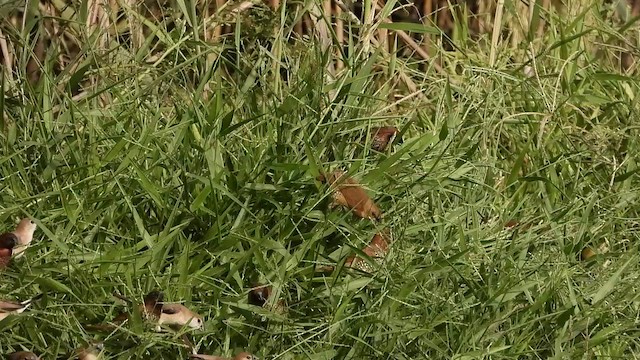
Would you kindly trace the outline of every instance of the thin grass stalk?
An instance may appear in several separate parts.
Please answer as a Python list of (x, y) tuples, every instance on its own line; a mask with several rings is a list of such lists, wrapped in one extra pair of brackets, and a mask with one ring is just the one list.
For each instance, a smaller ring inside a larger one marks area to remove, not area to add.
[(6, 38), (0, 28), (0, 51), (2, 52), (2, 56), (4, 61), (4, 66), (3, 70), (4, 74), (3, 81), (12, 82), (12, 78), (11, 69), (13, 69), (13, 61), (14, 55), (9, 51), (9, 47)]
[(504, 6), (504, 0), (498, 0), (496, 11), (496, 15), (494, 21), (491, 46), (490, 53), (490, 59), (489, 63), (490, 67), (494, 67), (495, 65), (497, 49), (499, 39), (501, 30), (502, 19)]
[(328, 24), (332, 24), (332, 14), (333, 16), (332, 5), (331, 0), (323, 0), (323, 5), (324, 17), (325, 15), (328, 20)]
[(279, 10), (280, 20), (273, 30), (273, 45), (272, 52), (275, 58), (272, 62), (273, 91), (280, 95), (281, 88), (280, 83), (281, 82), (280, 67), (282, 56), (284, 42), (283, 39), (284, 26), (286, 19), (287, 4), (286, 0), (282, 4), (282, 5), (274, 9)]
[(363, 20), (364, 18), (363, 26), (364, 34), (360, 36), (363, 44), (363, 50), (365, 54), (370, 52), (370, 46), (371, 40), (373, 36), (374, 30), (373, 26), (374, 22), (375, 14), (375, 9), (377, 2), (373, 0), (364, 0), (363, 9)]
[[(327, 20), (326, 35), (329, 43), (331, 40), (331, 35), (329, 30), (333, 25), (333, 17), (332, 4), (332, 0), (323, 0), (323, 10), (324, 18)], [(323, 50), (328, 51), (328, 47), (327, 49), (323, 49)], [(333, 69), (333, 64), (331, 66)]]
[(342, 10), (340, 6), (336, 6), (335, 10), (336, 20), (336, 33), (338, 45), (339, 47), (336, 52), (337, 54), (337, 69), (341, 71), (344, 67), (344, 63), (342, 59), (342, 54), (341, 50), (344, 46), (344, 24), (342, 18)]
[[(294, 33), (298, 35), (297, 36), (301, 38), (303, 34), (303, 20), (301, 16), (300, 21), (297, 21), (294, 25)], [(299, 12), (302, 7), (301, 5), (296, 5), (296, 11)]]
[[(221, 37), (223, 25), (221, 24), (217, 24), (214, 29), (214, 41), (216, 41)], [(220, 18), (221, 17), (220, 10), (224, 5), (225, 4), (225, 0), (215, 0), (216, 6), (216, 18)]]
[[(139, 20), (137, 20), (135, 16), (127, 16), (127, 18), (129, 25), (130, 34), (132, 45), (134, 49), (139, 49), (142, 45), (144, 36), (142, 32), (142, 27)], [(137, 4), (138, 4), (137, 0), (125, 0), (128, 7), (130, 11), (137, 11)]]
[[(429, 0), (423, 0), (422, 16), (421, 20), (422, 24), (427, 25), (431, 23), (430, 18), (431, 20), (433, 9), (433, 1)], [(422, 46), (427, 53), (429, 53), (432, 41), (432, 35), (428, 34), (424, 34), (423, 39)]]
[[(542, 17), (541, 18), (538, 24), (537, 34), (538, 38), (542, 38), (544, 36), (545, 22)], [(550, 9), (550, 0), (543, 0), (542, 3), (542, 9)]]
[(88, 14), (86, 23), (87, 31), (87, 36), (92, 37), (95, 31), (99, 31), (100, 33), (97, 43), (98, 48), (102, 49), (106, 49), (109, 39), (108, 40), (109, 17), (105, 10), (107, 6), (106, 0), (89, 0), (87, 8), (88, 8)]
[[(320, 41), (321, 48), (324, 54), (329, 50), (332, 44), (332, 38), (329, 29), (331, 22), (331, 13), (325, 13), (318, 3), (319, 0), (311, 0), (313, 4), (309, 12), (311, 20), (313, 23), (313, 27)], [(328, 62), (328, 69), (327, 73), (331, 76), (335, 76), (335, 67), (333, 62)]]
[[(387, 29), (379, 29), (378, 27), (377, 31), (378, 41), (380, 45), (378, 45), (384, 48), (385, 52), (389, 52), (389, 43), (388, 39), (389, 35)], [(380, 4), (376, 1), (376, 8), (374, 11), (374, 19), (375, 17), (376, 11), (379, 17), (380, 16), (382, 7), (385, 6)]]
[(513, 48), (517, 48), (520, 43), (526, 39), (527, 32), (530, 27), (533, 20), (529, 12), (529, 8), (527, 5), (520, 2), (517, 2), (514, 7), (515, 14), (511, 18), (511, 27), (512, 31), (511, 42)]
[(29, 57), (26, 68), (26, 74), (29, 81), (33, 86), (39, 81), (41, 73), (41, 69), (45, 56), (45, 35), (41, 32), (34, 41), (35, 41), (34, 47)]
[[(628, 49), (620, 52), (620, 66), (622, 70), (628, 73), (632, 73), (634, 66), (636, 62), (632, 53), (629, 43), (633, 44), (637, 42), (637, 32), (633, 32), (629, 37), (629, 40), (625, 46)], [(633, 0), (631, 4), (630, 17), (633, 18), (640, 16), (640, 0)]]
[(306, 30), (307, 34), (312, 34), (314, 29), (310, 14), (306, 13), (308, 14), (304, 14), (302, 20), (304, 27)]

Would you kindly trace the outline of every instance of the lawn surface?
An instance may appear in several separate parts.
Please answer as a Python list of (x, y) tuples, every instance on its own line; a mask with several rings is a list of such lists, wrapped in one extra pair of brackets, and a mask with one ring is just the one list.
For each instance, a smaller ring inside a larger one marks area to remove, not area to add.
[[(640, 359), (639, 163), (638, 80), (613, 66), (618, 49), (612, 44), (620, 26), (602, 20), (594, 7), (568, 17), (552, 16), (542, 37), (526, 42), (492, 41), (490, 33), (475, 41), (457, 38), (458, 52), (442, 53), (444, 73), (436, 71), (430, 62), (390, 53), (355, 37), (345, 40), (342, 70), (329, 72), (338, 55), (325, 52), (319, 40), (293, 37), (290, 26), (278, 26), (286, 14), (273, 14), (274, 26), (207, 44), (186, 26), (161, 29), (137, 50), (114, 37), (102, 48), (100, 34), (87, 38), (74, 69), (59, 74), (46, 62), (38, 85), (27, 85), (23, 69), (5, 75), (0, 113), (0, 223), (4, 232), (12, 229), (19, 217), (33, 217), (39, 226), (32, 246), (1, 275), (0, 293), (4, 299), (21, 300), (45, 293), (26, 313), (0, 321), (0, 349), (4, 353), (28, 348), (48, 359), (62, 358), (85, 341), (104, 340), (106, 359), (185, 359), (189, 353), (180, 340), (185, 332), (202, 353), (231, 355), (243, 348), (263, 359)], [(139, 319), (109, 333), (86, 331), (82, 325), (110, 320), (124, 307), (111, 295), (116, 292), (136, 301), (155, 288), (164, 290), (168, 301), (181, 302), (204, 316), (205, 330), (156, 333)], [(315, 179), (320, 171), (344, 169), (361, 182), (385, 213), (378, 225), (329, 206), (330, 190)], [(362, 249), (377, 231), (389, 227), (395, 240), (385, 262), (371, 276), (340, 266), (353, 249)], [(247, 304), (247, 293), (254, 282), (269, 283), (289, 307), (285, 316)], [(371, 126), (396, 125), (404, 141), (379, 154), (363, 141)], [(336, 265), (336, 271), (323, 274), (313, 271), (318, 265)], [(581, 261), (580, 252), (589, 245), (598, 255)], [(391, 48), (404, 47), (400, 41), (391, 41)], [(249, 26), (238, 20), (236, 30)]]

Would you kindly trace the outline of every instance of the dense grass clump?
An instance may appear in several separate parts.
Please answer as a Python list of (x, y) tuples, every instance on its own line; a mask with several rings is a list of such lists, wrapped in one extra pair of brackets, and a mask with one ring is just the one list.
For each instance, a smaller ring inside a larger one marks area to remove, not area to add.
[[(315, 37), (294, 38), (275, 16), (272, 37), (250, 33), (206, 43), (186, 26), (154, 30), (137, 49), (115, 37), (101, 46), (99, 32), (88, 34), (75, 64), (62, 73), (51, 66), (55, 53), (45, 59), (38, 83), (29, 83), (23, 66), (4, 70), (0, 131), (0, 223), (3, 231), (12, 229), (19, 217), (32, 217), (39, 224), (33, 246), (1, 275), (0, 290), (3, 299), (22, 300), (45, 293), (26, 313), (0, 321), (0, 349), (4, 353), (28, 348), (48, 359), (62, 357), (90, 339), (105, 340), (105, 358), (186, 358), (190, 352), (181, 339), (185, 332), (202, 353), (230, 355), (243, 348), (264, 359), (391, 359), (636, 358), (640, 356), (639, 237), (638, 80), (613, 68), (608, 56), (617, 51), (603, 40), (616, 34), (593, 9), (568, 17), (550, 17), (544, 35), (526, 44), (464, 40), (456, 53), (441, 53), (445, 73), (433, 71), (432, 63), (399, 56), (354, 37), (337, 53)], [(164, 290), (168, 301), (183, 303), (206, 317), (205, 330), (155, 333), (139, 319), (105, 334), (86, 330), (84, 326), (112, 319), (122, 308), (113, 296), (115, 292), (137, 301), (155, 287)], [(330, 209), (330, 189), (315, 179), (322, 172), (340, 168), (359, 180), (385, 213), (381, 224), (358, 219), (342, 209)], [(365, 246), (377, 231), (392, 228), (394, 242), (385, 261), (371, 276), (342, 266), (346, 256)], [(289, 306), (285, 315), (247, 304), (247, 293), (254, 283), (272, 283), (275, 295)], [(371, 126), (397, 125), (404, 141), (381, 153), (370, 150), (366, 138)], [(585, 246), (598, 254), (584, 262), (579, 256)], [(334, 272), (318, 273), (316, 266), (336, 265)], [(533, 59), (521, 55), (535, 49)]]

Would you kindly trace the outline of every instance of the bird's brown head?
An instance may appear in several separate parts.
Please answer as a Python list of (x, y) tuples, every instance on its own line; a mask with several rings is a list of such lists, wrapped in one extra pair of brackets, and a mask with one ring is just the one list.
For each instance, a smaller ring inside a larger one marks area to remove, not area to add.
[(372, 142), (371, 143), (372, 148), (377, 151), (384, 151), (390, 143), (395, 142), (399, 144), (403, 142), (401, 137), (397, 137), (399, 131), (396, 127), (390, 126), (385, 126), (383, 127), (376, 127), (371, 129)]
[(329, 173), (320, 173), (315, 179), (323, 183), (333, 184), (335, 182), (346, 174), (346, 172), (342, 170), (334, 170), (333, 172)]
[(13, 249), (18, 243), (18, 239), (16, 235), (12, 233), (5, 233), (1, 235), (0, 236), (0, 249)]
[(8, 267), (11, 262), (14, 247), (18, 244), (18, 238), (14, 234), (10, 233), (5, 233), (0, 236), (0, 269), (4, 269), (4, 268)]
[(164, 293), (157, 290), (153, 290), (145, 296), (144, 301), (144, 307), (146, 312), (150, 315), (157, 317), (161, 316), (162, 308), (162, 303), (164, 299)]
[(39, 358), (35, 353), (27, 351), (17, 351), (19, 352), (15, 352), (8, 355), (8, 360), (38, 360)]
[(326, 181), (326, 176), (325, 174), (321, 172), (315, 179), (320, 182), (323, 183), (327, 182)]
[[(326, 184), (332, 185), (342, 178), (346, 175), (346, 172), (342, 170), (334, 170), (333, 172), (324, 175), (324, 179), (323, 183), (328, 183)], [(341, 183), (346, 180), (340, 180)], [(350, 180), (348, 179), (348, 177), (346, 181)]]
[(145, 303), (150, 302), (156, 303), (158, 302), (162, 302), (164, 299), (164, 293), (158, 290), (154, 290), (152, 291), (146, 295), (144, 299)]
[(261, 307), (265, 305), (268, 300), (270, 296), (272, 291), (272, 287), (268, 285), (255, 285), (253, 289), (249, 292), (248, 297), (248, 303), (257, 306)]
[(398, 128), (394, 126), (384, 126), (380, 127), (377, 127), (371, 128), (371, 131), (372, 135), (377, 136), (383, 136), (388, 138), (389, 137), (399, 132)]

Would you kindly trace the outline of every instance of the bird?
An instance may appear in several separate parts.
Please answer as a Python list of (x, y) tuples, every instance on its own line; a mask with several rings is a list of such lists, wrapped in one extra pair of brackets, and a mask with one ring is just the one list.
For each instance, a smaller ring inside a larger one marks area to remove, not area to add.
[(255, 284), (253, 288), (249, 291), (248, 296), (248, 302), (249, 304), (262, 307), (266, 304), (270, 296), (273, 288), (269, 285), (265, 285)]
[(596, 254), (596, 253), (592, 248), (587, 246), (581, 251), (580, 258), (581, 260), (586, 261), (595, 256)]
[(209, 360), (259, 360), (256, 356), (251, 354), (247, 352), (240, 352), (232, 358), (228, 358), (224, 357), (208, 355), (200, 354), (194, 354), (190, 355), (191, 360), (192, 359)]
[(4, 233), (0, 235), (0, 269), (4, 269), (10, 265), (13, 254), (13, 251), (19, 240), (18, 240), (17, 236), (12, 233)]
[(104, 344), (101, 342), (95, 342), (86, 347), (82, 347), (76, 350), (77, 360), (98, 360), (101, 352), (104, 350)]
[[(161, 331), (161, 325), (166, 325), (172, 328), (187, 326), (192, 329), (202, 329), (204, 324), (202, 316), (194, 312), (181, 304), (163, 303), (164, 293), (157, 290), (153, 290), (145, 296), (143, 304), (139, 304), (139, 310), (145, 319), (155, 323), (157, 332)], [(113, 323), (120, 325), (129, 319), (130, 314), (126, 312), (122, 312), (114, 318)], [(97, 325), (88, 325), (87, 328), (101, 330), (111, 330), (116, 327), (112, 325), (99, 324)], [(117, 297), (130, 303), (130, 300), (120, 296)]]
[[(249, 304), (262, 307), (267, 308), (268, 301), (273, 292), (272, 286), (259, 284), (254, 284), (253, 288), (249, 291), (248, 296), (248, 302)], [(287, 312), (286, 306), (283, 300), (279, 299), (274, 305), (270, 307), (270, 310), (274, 311), (275, 313), (283, 315)]]
[[(378, 262), (387, 255), (391, 241), (391, 233), (388, 228), (375, 234), (371, 241), (362, 251), (365, 254), (370, 257), (375, 261)], [(366, 260), (361, 257), (354, 255), (350, 255), (345, 261), (344, 267), (347, 267), (357, 269), (368, 273), (372, 273), (374, 269), (372, 267)], [(315, 269), (316, 272), (330, 272), (334, 270), (335, 266), (317, 266)]]
[(203, 317), (194, 312), (183, 305), (179, 304), (163, 304), (162, 311), (157, 323), (156, 331), (160, 331), (160, 325), (167, 325), (171, 327), (181, 327), (185, 325), (194, 330), (203, 329)]
[(339, 206), (343, 206), (349, 208), (358, 217), (367, 219), (376, 220), (382, 219), (382, 212), (358, 182), (352, 178), (346, 176), (344, 171), (337, 170), (329, 175), (321, 174), (317, 177), (317, 180), (332, 185), (336, 185), (336, 190), (332, 193), (333, 201), (330, 207)]
[(39, 293), (39, 295), (28, 300), (22, 302), (18, 302), (6, 300), (0, 300), (0, 321), (6, 318), (11, 315), (18, 314), (23, 312), (30, 306), (32, 302), (38, 299), (44, 295)]
[[(164, 293), (157, 290), (153, 290), (145, 296), (143, 300), (143, 304), (139, 305), (139, 309), (141, 313), (145, 319), (156, 319), (160, 318), (162, 311), (162, 302), (164, 298)], [(121, 324), (129, 318), (129, 313), (123, 312), (114, 318), (113, 323)], [(130, 303), (130, 300), (121, 296), (117, 296), (117, 297)]]
[(393, 143), (399, 131), (396, 127), (390, 126), (384, 126), (382, 127), (377, 127), (371, 128), (370, 132), (371, 140), (371, 148), (379, 152), (383, 152), (389, 144)]
[[(389, 231), (378, 233), (376, 233), (371, 242), (361, 251), (374, 260), (378, 261), (386, 256), (389, 250), (390, 236)], [(346, 259), (345, 264), (346, 267), (354, 268), (369, 273), (370, 273), (374, 270), (369, 263), (364, 259), (358, 256), (352, 255)]]
[[(36, 223), (32, 220), (28, 218), (23, 218), (19, 223), (14, 231), (8, 234), (13, 234), (17, 238), (17, 242), (13, 250), (12, 255), (15, 258), (19, 258), (24, 255), (24, 252), (29, 246), (32, 241), (34, 233), (37, 227)], [(4, 235), (8, 233), (6, 233), (1, 235)]]
[(37, 360), (41, 359), (34, 353), (29, 351), (20, 351), (9, 354), (7, 358), (9, 360)]

